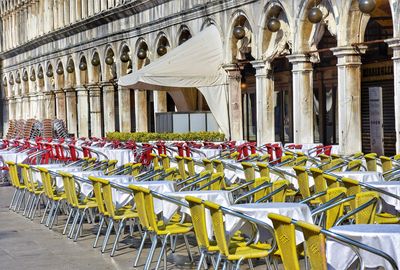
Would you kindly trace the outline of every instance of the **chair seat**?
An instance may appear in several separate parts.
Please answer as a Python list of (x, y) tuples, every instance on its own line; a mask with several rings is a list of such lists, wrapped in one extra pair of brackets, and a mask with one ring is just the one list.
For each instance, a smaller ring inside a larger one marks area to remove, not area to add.
[(97, 203), (92, 201), (89, 201), (85, 203), (79, 203), (77, 206), (78, 209), (93, 208), (97, 208)]
[(112, 218), (115, 220), (129, 219), (138, 218), (138, 213), (134, 211), (130, 210), (118, 210), (114, 212), (116, 213), (115, 214)]
[(159, 226), (157, 233), (159, 235), (165, 235), (169, 234), (172, 235), (179, 234), (183, 234), (187, 233), (191, 231), (193, 227), (192, 223), (173, 223), (175, 224), (171, 224), (163, 225)]
[(375, 219), (376, 223), (381, 224), (395, 224), (400, 223), (400, 217), (398, 217), (394, 215), (387, 213), (380, 213), (375, 215)]
[(230, 253), (227, 258), (229, 260), (250, 259), (261, 258), (266, 257), (270, 254), (269, 249), (271, 249), (271, 245), (267, 244), (259, 243), (257, 244), (253, 244), (246, 246), (240, 246), (232, 248), (231, 247), (229, 251)]

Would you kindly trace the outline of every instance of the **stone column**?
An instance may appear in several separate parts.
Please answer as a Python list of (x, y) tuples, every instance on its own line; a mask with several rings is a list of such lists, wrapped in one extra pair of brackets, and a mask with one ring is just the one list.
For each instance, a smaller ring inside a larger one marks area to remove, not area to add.
[(229, 104), (230, 129), (231, 135), (230, 139), (235, 140), (242, 140), (243, 138), (242, 110), (242, 105), (241, 86), (240, 88), (241, 82), (241, 76), (239, 68), (235, 65), (231, 64), (233, 65), (228, 65), (224, 66), (224, 67), (228, 74)]
[(75, 88), (75, 89), (77, 93), (77, 103), (78, 105), (77, 110), (79, 118), (78, 119), (78, 137), (88, 137), (89, 135), (89, 105), (88, 92), (85, 87), (81, 86), (79, 86)]
[(145, 90), (135, 90), (135, 106), (136, 132), (147, 132), (148, 130), (147, 106), (147, 91)]
[(11, 118), (10, 119), (9, 104), (9, 98), (7, 97), (6, 96), (3, 100), (3, 112), (2, 116), (3, 126), (3, 135), (4, 137), (7, 133), (8, 129), (8, 123)]
[(37, 119), (38, 117), (38, 113), (37, 115), (38, 109), (37, 98), (37, 94), (36, 92), (29, 94), (30, 102), (30, 118), (31, 118)]
[(253, 66), (256, 70), (256, 83), (257, 125), (257, 144), (260, 145), (273, 142), (275, 141), (275, 125), (274, 102), (274, 82), (272, 76), (272, 71), (269, 62), (261, 60), (251, 62)]
[(73, 133), (76, 137), (78, 135), (77, 128), (77, 100), (76, 93), (74, 89), (75, 88), (64, 89), (65, 93), (66, 99), (67, 121), (67, 128), (69, 133)]
[(18, 120), (23, 119), (22, 102), (22, 96), (16, 96), (16, 104), (15, 109), (16, 107), (15, 114), (16, 120)]
[(396, 141), (396, 153), (400, 153), (400, 38), (396, 38), (396, 39), (385, 40), (393, 50), (393, 64), (394, 84), (394, 95), (395, 119)]
[(71, 24), (76, 22), (77, 12), (77, 8), (76, 6), (77, 0), (73, 0), (69, 1), (69, 14), (70, 22)]
[(101, 5), (100, 10), (106, 10), (107, 8), (107, 0), (100, 0), (100, 7)]
[(309, 60), (309, 57), (301, 54), (287, 56), (292, 65), (293, 87), (293, 119), (294, 139), (294, 143), (314, 143), (313, 128), (313, 71), (312, 64)]
[(26, 119), (30, 119), (33, 118), (31, 114), (30, 98), (29, 94), (25, 94), (22, 98), (22, 102), (23, 110), (22, 108), (23, 113), (23, 117), (22, 118), (26, 120)]
[(38, 92), (37, 95), (37, 117), (39, 120), (43, 120), (46, 116), (45, 115), (45, 101), (44, 96), (42, 92)]
[(63, 122), (66, 122), (66, 115), (65, 98), (65, 94), (63, 90), (61, 89), (59, 90), (54, 90), (55, 95), (56, 99), (56, 113), (57, 119), (61, 119), (65, 121)]
[(56, 117), (55, 103), (55, 99), (53, 91), (46, 91), (45, 93), (44, 91), (45, 105), (45, 114), (46, 118), (51, 119), (55, 119)]
[(114, 86), (112, 83), (104, 82), (102, 84), (103, 96), (103, 100), (104, 122), (104, 128), (105, 133), (115, 131), (115, 113), (114, 90)]
[(101, 7), (100, 2), (102, 0), (96, 0), (95, 2), (94, 0), (93, 7), (93, 11), (95, 15), (96, 13), (100, 12)]
[(123, 132), (131, 132), (131, 112), (130, 93), (131, 89), (119, 86), (118, 87), (118, 97), (119, 105), (118, 110), (119, 108), (119, 121), (120, 131)]
[(100, 101), (101, 90), (99, 86), (97, 85), (88, 85), (89, 96), (90, 118), (91, 126), (90, 124), (91, 130), (91, 136), (98, 137), (99, 139), (102, 135), (101, 111), (101, 99)]
[[(163, 112), (167, 112), (167, 92), (165, 91), (153, 91), (154, 105), (154, 113)], [(158, 122), (157, 121), (156, 117), (154, 115), (155, 122)], [(156, 123), (155, 124), (155, 128), (157, 125), (157, 123)]]
[(339, 47), (331, 49), (337, 57), (338, 77), (338, 108), (339, 142), (339, 150), (341, 154), (354, 154), (354, 153), (362, 150), (361, 123), (361, 57), (360, 53), (356, 51), (354, 47)]
[(15, 99), (14, 97), (10, 97), (8, 100), (8, 104), (9, 108), (8, 107), (9, 116), (9, 120), (13, 120), (16, 119), (15, 112)]

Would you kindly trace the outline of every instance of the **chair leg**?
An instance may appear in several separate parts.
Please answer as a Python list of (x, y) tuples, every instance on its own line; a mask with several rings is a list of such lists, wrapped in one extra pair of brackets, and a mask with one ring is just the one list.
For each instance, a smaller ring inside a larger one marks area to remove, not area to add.
[(236, 270), (240, 270), (240, 265), (243, 260), (242, 258), (238, 260), (236, 266)]
[(251, 259), (248, 259), (248, 263), (250, 270), (254, 270), (254, 267)]
[(103, 243), (101, 251), (103, 254), (105, 250), (111, 233), (112, 229), (113, 229), (114, 221), (112, 218), (110, 218), (107, 230), (105, 237), (103, 241)]
[(200, 251), (201, 254), (197, 269), (197, 270), (201, 270), (202, 265), (205, 268), (203, 269), (208, 269), (208, 266), (205, 259), (205, 255), (206, 255), (204, 251)]
[(48, 227), (52, 218), (55, 207), (55, 204), (57, 204), (53, 201), (51, 201), (51, 207), (49, 211), (48, 218), (47, 216), (46, 224), (44, 224)]
[(83, 221), (86, 215), (87, 211), (87, 209), (84, 209), (82, 212), (80, 219), (80, 221), (76, 230), (76, 233), (74, 238), (74, 242), (76, 242), (80, 232), (82, 228)]
[(63, 230), (62, 234), (65, 235), (70, 221), (75, 209), (73, 208), (71, 208), (71, 209), (68, 216), (66, 223)]
[(75, 233), (75, 228), (79, 220), (80, 214), (81, 214), (79, 210), (80, 209), (76, 209), (74, 218), (69, 231), (68, 234), (68, 238), (71, 239), (72, 239), (73, 235), (74, 231)]
[(122, 233), (125, 226), (125, 222), (126, 222), (125, 220), (121, 220), (119, 223), (118, 230), (116, 234), (116, 236), (112, 249), (110, 256), (113, 257), (117, 248), (117, 247), (119, 240), (120, 236)]
[(154, 255), (157, 245), (158, 240), (157, 235), (153, 235), (152, 240), (152, 245), (147, 258), (146, 261), (146, 263), (144, 267), (144, 270), (149, 270), (152, 262), (152, 259)]
[(16, 189), (17, 191), (16, 197), (12, 207), (11, 206), (11, 210), (15, 212), (16, 210), (17, 204), (18, 206), (19, 199), (22, 193), (23, 192), (19, 189)]
[(224, 261), (223, 267), (222, 270), (226, 270), (227, 266), (227, 261)]
[(33, 220), (34, 214), (36, 211), (38, 204), (38, 200), (39, 202), (40, 195), (34, 195), (34, 199), (33, 200), (32, 205), (29, 212), (28, 211), (27, 217), (32, 220)]
[(189, 257), (191, 262), (192, 262), (193, 264), (194, 260), (192, 253), (191, 254), (189, 243), (187, 239), (186, 235), (183, 235), (184, 240), (185, 244), (188, 254)]
[(215, 262), (215, 267), (213, 268), (218, 269), (219, 269), (219, 265), (221, 261), (222, 257), (222, 256), (219, 252), (216, 263)]
[(18, 192), (17, 188), (16, 190), (15, 188), (14, 191), (11, 201), (10, 202), (9, 209), (10, 211), (14, 203), (16, 196)]
[(34, 194), (30, 193), (27, 196), (27, 198), (25, 206), (23, 211), (22, 216), (25, 216), (27, 213), (28, 209), (30, 209), (32, 201), (33, 195)]
[[(163, 240), (161, 249), (159, 257), (157, 261), (157, 263), (155, 269), (158, 270), (158, 268), (161, 262), (162, 258), (164, 254), (165, 251), (166, 253), (166, 247), (168, 236), (167, 234)], [(165, 268), (164, 270), (166, 270)]]
[(99, 227), (95, 240), (94, 245), (93, 243), (93, 248), (96, 248), (101, 232), (104, 222), (105, 219), (104, 216), (101, 216), (100, 220)]
[(45, 220), (46, 214), (48, 210), (50, 204), (50, 200), (48, 198), (47, 201), (43, 214), (42, 218), (40, 223), (43, 224), (44, 220)]
[(53, 216), (52, 220), (49, 226), (49, 229), (52, 229), (55, 220), (58, 215), (59, 205), (60, 207), (60, 202), (59, 200), (56, 204), (55, 210)]
[(141, 254), (145, 243), (145, 241), (147, 237), (148, 232), (146, 231), (145, 231), (139, 248), (138, 253), (134, 262), (134, 265), (132, 266), (136, 267), (139, 261), (140, 257)]
[(24, 189), (22, 193), (22, 197), (21, 195), (20, 198), (17, 208), (17, 210), (15, 211), (19, 212), (22, 206), (22, 202), (25, 201), (25, 197), (26, 189)]

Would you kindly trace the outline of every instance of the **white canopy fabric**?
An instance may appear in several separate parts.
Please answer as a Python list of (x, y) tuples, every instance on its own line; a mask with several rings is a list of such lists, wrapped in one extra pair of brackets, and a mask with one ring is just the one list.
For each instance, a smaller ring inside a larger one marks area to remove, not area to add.
[(223, 61), (223, 46), (218, 29), (213, 24), (181, 45), (173, 49), (165, 55), (139, 70), (130, 74), (124, 76), (119, 79), (119, 85), (129, 87), (133, 89), (162, 90), (172, 91), (177, 89), (190, 88), (197, 88), (204, 96), (219, 126), (226, 136), (230, 136), (228, 108), (227, 79), (227, 75), (225, 71), (222, 67)]

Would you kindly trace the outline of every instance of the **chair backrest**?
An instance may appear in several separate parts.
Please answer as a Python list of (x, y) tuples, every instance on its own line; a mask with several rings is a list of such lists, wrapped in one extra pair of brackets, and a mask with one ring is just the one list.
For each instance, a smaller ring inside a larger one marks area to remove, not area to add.
[(204, 159), (202, 159), (202, 161), (206, 171), (208, 171), (212, 173), (214, 172), (214, 170), (213, 166), (212, 161), (206, 158)]
[[(375, 221), (376, 207), (377, 203), (376, 202), (371, 204), (365, 208), (357, 212), (354, 217), (356, 225), (357, 224), (373, 224)], [(357, 208), (365, 204), (370, 202), (371, 200), (375, 200), (379, 199), (379, 194), (376, 192), (372, 191), (368, 191), (366, 192), (361, 192), (357, 194), (356, 193), (355, 202), (355, 207)]]
[(377, 171), (377, 154), (375, 153), (368, 153), (370, 154), (366, 154), (364, 157), (366, 161), (367, 170), (370, 171)]
[(358, 159), (356, 160), (351, 160), (348, 164), (346, 170), (347, 171), (359, 171), (362, 165), (362, 160)]
[(245, 179), (247, 182), (252, 181), (255, 179), (255, 169), (252, 163), (248, 162), (241, 162), (242, 167), (243, 167), (245, 178)]
[(213, 173), (210, 178), (210, 182), (216, 181), (210, 185), (209, 189), (212, 190), (221, 190), (225, 188), (225, 184), (224, 173), (216, 172), (218, 173)]
[(54, 193), (52, 185), (51, 177), (49, 172), (46, 168), (38, 167), (39, 170), (41, 175), (42, 181), (44, 188), (46, 196), (50, 199), (53, 199), (54, 195)]
[(294, 164), (294, 165), (299, 166), (306, 166), (307, 160), (308, 162), (308, 157), (306, 156), (299, 156), (295, 159)]
[[(258, 191), (253, 194), (253, 200), (254, 202), (257, 201), (271, 192), (271, 187), (268, 187), (263, 189), (259, 191)], [(266, 177), (257, 177), (259, 178), (255, 178), (253, 187), (256, 188), (261, 185), (267, 182), (270, 182), (270, 178)]]
[[(350, 178), (344, 177), (340, 180), (342, 181), (343, 185), (347, 190), (347, 197), (355, 195), (363, 191), (358, 181)], [(355, 209), (355, 200), (351, 200), (350, 202), (349, 200), (350, 207), (351, 209)]]
[(166, 169), (170, 168), (170, 158), (165, 154), (160, 154), (161, 159), (163, 168), (166, 170)]
[(28, 190), (32, 192), (33, 190), (33, 185), (32, 185), (30, 180), (29, 179), (28, 168), (29, 170), (29, 165), (25, 164), (17, 164), (17, 168), (18, 166), (21, 170), (21, 176), (24, 184)]
[(317, 156), (320, 158), (321, 162), (326, 163), (330, 162), (331, 158), (329, 155), (322, 153)]
[(215, 168), (216, 172), (220, 173), (224, 173), (224, 166), (221, 160), (215, 159), (212, 161)]
[(118, 160), (108, 160), (106, 170), (105, 168), (105, 172), (109, 172), (115, 169), (116, 166), (118, 162)]
[(268, 214), (268, 218), (272, 221), (275, 233), (275, 236), (279, 250), (280, 250), (281, 258), (283, 263), (284, 269), (300, 270), (300, 266), (297, 251), (296, 246), (295, 225), (291, 223), (291, 218), (273, 213)]
[(272, 184), (272, 191), (278, 190), (279, 189), (282, 188), (282, 189), (278, 192), (272, 196), (272, 202), (285, 202), (286, 200), (287, 188), (283, 188), (282, 187), (284, 186), (288, 187), (290, 183), (288, 180), (284, 179), (279, 179), (281, 180), (274, 181)]
[(145, 208), (148, 222), (150, 227), (148, 228), (152, 228), (157, 234), (160, 231), (158, 219), (156, 213), (155, 215), (154, 202), (153, 195), (152, 195), (150, 190), (142, 187), (142, 191), (144, 196)]
[(309, 178), (308, 173), (305, 167), (301, 166), (295, 166), (293, 168), (296, 174), (300, 193), (303, 199), (305, 199), (311, 196), (311, 194), (309, 186)]
[(195, 166), (194, 161), (192, 157), (184, 157), (184, 159), (186, 163), (188, 173), (189, 177), (191, 177), (195, 175), (196, 174), (195, 170)]
[(328, 189), (329, 188), (333, 188), (338, 187), (340, 186), (340, 182), (337, 181), (337, 177), (333, 176), (334, 175), (323, 174), (323, 178), (325, 181)]
[(256, 162), (256, 164), (259, 169), (261, 178), (262, 177), (266, 177), (270, 178), (270, 170), (267, 164), (265, 163), (258, 162), (257, 164)]
[(187, 178), (187, 174), (185, 168), (184, 158), (183, 157), (178, 155), (179, 156), (175, 156), (176, 161), (177, 159), (178, 170), (180, 175), (182, 179), (186, 179)]
[(221, 206), (215, 203), (208, 201), (204, 201), (203, 203), (206, 209), (209, 209), (210, 213), (211, 213), (212, 225), (216, 241), (220, 252), (223, 256), (227, 256), (230, 254), (229, 251), (227, 239), (225, 226), (224, 215), (223, 211), (221, 210)]
[[(71, 177), (73, 176), (68, 173), (64, 172), (59, 172), (59, 173), (62, 177), (64, 186), (64, 190), (66, 195), (66, 199), (69, 204), (73, 207), (76, 207), (77, 205), (77, 203), (73, 200), (72, 195), (71, 185), (70, 180), (70, 175)], [(75, 195), (76, 197), (76, 194)]]
[(109, 215), (106, 208), (102, 190), (102, 184), (103, 180), (99, 178), (93, 176), (89, 176), (88, 178), (92, 183), (94, 193), (97, 204), (98, 209), (100, 213), (106, 216), (108, 216)]
[(136, 211), (137, 211), (140, 223), (143, 229), (148, 230), (152, 230), (151, 226), (149, 222), (147, 214), (146, 203), (144, 193), (145, 188), (143, 187), (132, 185), (127, 186), (133, 191), (135, 204), (136, 206)]
[[(323, 171), (319, 169), (315, 168), (310, 168), (310, 170), (313, 176), (314, 181), (315, 191), (317, 193), (321, 192), (326, 191), (327, 187), (326, 181), (325, 180), (323, 176)], [(321, 201), (324, 202), (323, 196), (322, 198), (321, 196)]]
[(20, 181), (18, 175), (17, 166), (15, 162), (7, 161), (5, 162), (9, 168), (10, 179), (12, 184), (15, 188), (20, 188)]
[(142, 163), (134, 163), (132, 164), (131, 165), (131, 175), (134, 176), (140, 175), (139, 174), (142, 167)]
[(342, 168), (338, 165), (344, 164), (346, 162), (341, 158), (335, 158), (337, 159), (332, 159), (329, 164), (322, 166), (322, 170), (328, 170), (334, 168), (332, 171), (335, 172), (341, 171)]
[(103, 179), (102, 180), (104, 181), (100, 181), (101, 185), (102, 192), (105, 205), (107, 211), (110, 216), (113, 217), (115, 216), (115, 207), (112, 198), (112, 188), (109, 180)]
[(159, 158), (157, 154), (153, 153), (151, 153), (150, 156), (152, 159), (153, 167), (157, 167), (160, 166), (159, 162)]
[(393, 167), (392, 161), (390, 157), (382, 156), (380, 156), (381, 164), (382, 164), (382, 168), (383, 172), (385, 172), (390, 171)]
[(295, 221), (295, 225), (302, 230), (304, 236), (306, 248), (306, 256), (308, 257), (310, 265), (310, 269), (315, 270), (328, 270), (327, 264), (326, 253), (326, 237), (321, 232), (321, 227), (302, 221)]
[[(336, 222), (339, 218), (343, 216), (344, 210), (344, 203), (342, 203), (338, 205), (327, 210), (326, 212), (325, 227), (326, 229), (330, 229)], [(327, 202), (343, 194), (346, 194), (347, 190), (343, 187), (336, 187), (334, 188), (330, 188), (327, 190), (326, 199)]]
[(210, 245), (210, 244), (207, 232), (206, 221), (205, 208), (202, 202), (202, 200), (196, 197), (190, 196), (186, 196), (185, 198), (189, 205), (189, 209), (191, 214), (192, 222), (194, 229), (195, 234), (198, 244), (200, 248), (208, 249)]

